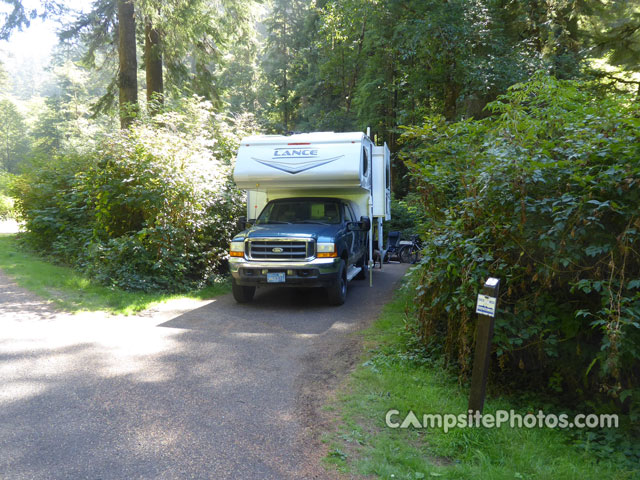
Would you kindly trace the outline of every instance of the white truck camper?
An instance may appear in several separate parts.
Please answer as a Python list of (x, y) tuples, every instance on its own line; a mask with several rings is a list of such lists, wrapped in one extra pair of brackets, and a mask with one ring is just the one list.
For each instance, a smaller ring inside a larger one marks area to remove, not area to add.
[(238, 187), (247, 191), (247, 223), (252, 226), (235, 236), (230, 247), (230, 269), (232, 276), (234, 296), (238, 302), (251, 301), (257, 286), (272, 284), (287, 286), (323, 286), (328, 290), (330, 304), (343, 304), (346, 296), (347, 284), (350, 280), (366, 278), (371, 269), (373, 256), (374, 222), (378, 233), (378, 249), (382, 252), (383, 220), (390, 220), (390, 154), (387, 146), (375, 146), (368, 136), (361, 132), (345, 133), (320, 132), (281, 136), (252, 136), (243, 139), (238, 151), (234, 173), (234, 179)]

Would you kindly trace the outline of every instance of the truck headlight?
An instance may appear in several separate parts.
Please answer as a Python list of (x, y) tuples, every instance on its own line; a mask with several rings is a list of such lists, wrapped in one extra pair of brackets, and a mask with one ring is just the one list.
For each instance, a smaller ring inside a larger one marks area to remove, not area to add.
[(317, 258), (328, 258), (337, 257), (337, 251), (335, 243), (317, 243)]
[(230, 257), (243, 257), (244, 255), (244, 241), (232, 241), (230, 244), (230, 248), (229, 253)]

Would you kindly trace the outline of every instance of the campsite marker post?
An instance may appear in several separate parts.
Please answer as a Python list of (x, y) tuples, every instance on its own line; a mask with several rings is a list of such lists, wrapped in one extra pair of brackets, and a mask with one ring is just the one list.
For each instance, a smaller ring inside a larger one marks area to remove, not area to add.
[(490, 361), (490, 356), (494, 325), (494, 321), (499, 291), (500, 280), (496, 278), (490, 277), (486, 281), (477, 299), (476, 312), (478, 315), (478, 320), (476, 332), (476, 342), (468, 407), (472, 414), (476, 412), (482, 413), (485, 399), (487, 378)]

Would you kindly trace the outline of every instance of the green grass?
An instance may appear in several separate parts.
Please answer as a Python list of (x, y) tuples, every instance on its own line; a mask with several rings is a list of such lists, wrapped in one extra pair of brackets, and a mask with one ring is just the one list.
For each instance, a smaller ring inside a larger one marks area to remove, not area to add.
[[(325, 460), (329, 467), (346, 473), (386, 479), (419, 479), (432, 478), (455, 479), (560, 479), (591, 480), (640, 478), (640, 469), (635, 469), (615, 450), (603, 458), (572, 444), (572, 435), (566, 431), (546, 429), (507, 428), (493, 429), (454, 429), (445, 434), (442, 429), (391, 429), (385, 425), (385, 413), (393, 408), (402, 412), (395, 419), (402, 420), (411, 409), (420, 420), (425, 413), (462, 413), (467, 411), (468, 389), (460, 386), (452, 375), (438, 366), (437, 360), (424, 360), (424, 351), (419, 355), (413, 354), (406, 346), (410, 339), (403, 322), (405, 299), (398, 298), (384, 309), (380, 319), (365, 333), (365, 342), (369, 347), (368, 359), (349, 378), (334, 402), (325, 409), (337, 417), (335, 430), (325, 435), (324, 441), (329, 445), (329, 453)], [(514, 410), (523, 414), (528, 412), (513, 406), (509, 399), (488, 398), (485, 407), (485, 413), (495, 413), (496, 409)]]
[(225, 281), (203, 289), (183, 294), (174, 294), (130, 292), (97, 284), (71, 268), (52, 264), (43, 259), (20, 248), (15, 235), (0, 234), (0, 270), (11, 277), (18, 285), (37, 294), (44, 299), (54, 302), (60, 308), (72, 311), (93, 311), (100, 310), (118, 314), (131, 314), (148, 308), (156, 304), (177, 298), (208, 299), (227, 292), (231, 289)]

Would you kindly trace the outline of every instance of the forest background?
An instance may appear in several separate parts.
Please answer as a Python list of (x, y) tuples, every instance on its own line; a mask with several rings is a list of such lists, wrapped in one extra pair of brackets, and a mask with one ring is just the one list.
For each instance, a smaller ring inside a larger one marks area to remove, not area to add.
[(44, 72), (8, 56), (0, 62), (0, 216), (16, 216), (24, 222), (23, 244), (58, 262), (69, 264), (107, 286), (137, 291), (180, 291), (203, 286), (219, 276), (244, 200), (230, 178), (235, 149), (243, 134), (306, 131), (361, 131), (369, 127), (377, 143), (387, 142), (393, 154), (394, 223), (390, 227), (421, 234), (425, 247), (422, 261), (413, 271), (416, 304), (407, 307), (407, 327), (432, 356), (436, 352), (463, 382), (468, 377), (473, 339), (473, 307), (479, 285), (489, 274), (503, 279), (494, 345), (495, 365), (491, 380), (506, 390), (538, 389), (571, 404), (584, 404), (594, 411), (623, 411), (632, 426), (640, 421), (640, 213), (640, 4), (636, 1), (572, 0), (273, 0), (265, 3), (248, 0), (98, 0), (76, 13), (61, 1), (48, 0), (28, 6), (16, 0), (0, 1), (0, 39), (7, 39), (41, 19), (59, 24), (59, 41)]

